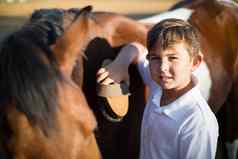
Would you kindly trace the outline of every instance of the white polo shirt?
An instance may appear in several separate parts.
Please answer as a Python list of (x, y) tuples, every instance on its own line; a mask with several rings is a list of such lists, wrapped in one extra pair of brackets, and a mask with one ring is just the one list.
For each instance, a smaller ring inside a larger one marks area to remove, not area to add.
[(197, 85), (173, 102), (165, 106), (160, 107), (161, 88), (151, 79), (147, 60), (145, 58), (141, 58), (138, 65), (139, 71), (144, 81), (150, 88), (149, 99), (144, 111), (141, 132), (140, 159), (215, 159), (217, 145), (218, 131), (218, 124), (215, 116), (205, 100), (200, 93)]

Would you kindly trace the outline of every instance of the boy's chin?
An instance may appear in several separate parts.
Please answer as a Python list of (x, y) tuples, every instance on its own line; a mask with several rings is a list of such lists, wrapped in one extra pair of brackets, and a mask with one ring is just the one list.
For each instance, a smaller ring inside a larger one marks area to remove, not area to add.
[(168, 90), (173, 89), (173, 86), (171, 84), (167, 83), (158, 82), (158, 83), (163, 90)]
[(169, 90), (167, 91), (172, 90), (175, 88), (166, 86), (162, 86), (160, 87), (164, 90)]

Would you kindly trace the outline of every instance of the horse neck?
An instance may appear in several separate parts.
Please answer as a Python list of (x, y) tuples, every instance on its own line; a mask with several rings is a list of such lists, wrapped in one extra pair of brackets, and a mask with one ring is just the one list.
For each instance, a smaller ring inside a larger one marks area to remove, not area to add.
[(211, 10), (217, 10), (217, 5), (218, 7), (217, 3), (219, 3), (215, 0), (183, 0), (181, 1), (180, 1), (171, 7), (169, 10), (172, 10), (180, 8), (189, 8), (195, 10), (198, 8), (202, 8), (200, 7), (205, 8)]
[[(237, 46), (238, 40), (237, 38), (238, 34), (238, 7), (237, 7), (233, 5), (228, 5), (231, 3), (223, 2), (218, 4), (220, 9), (219, 14), (217, 14), (215, 18), (217, 22), (217, 26), (222, 26), (219, 28), (215, 28), (219, 31), (223, 31), (218, 33), (222, 38), (223, 40), (224, 38), (223, 42), (220, 40), (221, 43), (223, 43), (224, 49), (225, 54), (224, 60), (226, 57), (230, 57), (229, 64), (230, 67), (233, 66), (233, 72), (236, 73), (238, 68), (238, 66), (236, 66), (238, 62), (238, 44)], [(236, 75), (235, 74), (235, 78), (237, 79)]]
[(238, 38), (237, 40), (238, 34), (238, 9), (237, 7), (232, 9), (235, 9), (233, 10), (229, 10), (231, 14), (227, 16), (230, 20), (228, 24), (225, 26), (227, 26), (226, 30), (228, 30), (228, 35), (226, 35), (230, 38), (228, 39), (227, 40), (228, 45), (229, 43), (230, 49), (233, 53), (233, 56), (235, 60), (233, 67), (233, 73), (234, 71), (233, 77), (234, 81), (238, 81), (238, 50)]
[(113, 35), (111, 41), (112, 39), (112, 46), (116, 46), (124, 44), (131, 42), (136, 41), (144, 45), (146, 45), (146, 35), (149, 29), (148, 30), (148, 26), (145, 25), (137, 22), (133, 20), (125, 18), (126, 19), (122, 18), (122, 20), (118, 25), (118, 26), (115, 31), (115, 35)]
[[(208, 42), (213, 44), (214, 49), (218, 49), (216, 51), (212, 50), (217, 53), (217, 57), (219, 52), (221, 53), (220, 55), (225, 64), (228, 71), (232, 74), (233, 78), (234, 79), (238, 79), (238, 75), (237, 71), (238, 67), (238, 44), (237, 46), (238, 40), (237, 38), (238, 34), (238, 8), (231, 7), (223, 4), (221, 3), (215, 2), (209, 6), (205, 6), (203, 5), (197, 9), (197, 13), (195, 14), (193, 18), (192, 23), (199, 27), (198, 27), (201, 33), (202, 31), (202, 36), (207, 38)], [(209, 34), (207, 34), (207, 30), (211, 30)], [(216, 6), (212, 8), (211, 9), (212, 5)], [(214, 29), (214, 26), (216, 26), (216, 29)], [(201, 15), (203, 13), (206, 15)]]
[(188, 5), (194, 6), (200, 4), (204, 4), (209, 5), (213, 4), (212, 5), (215, 3), (217, 3), (217, 0), (185, 0), (184, 3), (186, 3)]
[(112, 47), (117, 47), (130, 42), (136, 41), (141, 43), (145, 45), (146, 41), (146, 35), (149, 27), (135, 21), (125, 16), (119, 15), (114, 13), (106, 12), (95, 12), (95, 18), (97, 22), (98, 25), (97, 30), (97, 35), (105, 39), (109, 42)]

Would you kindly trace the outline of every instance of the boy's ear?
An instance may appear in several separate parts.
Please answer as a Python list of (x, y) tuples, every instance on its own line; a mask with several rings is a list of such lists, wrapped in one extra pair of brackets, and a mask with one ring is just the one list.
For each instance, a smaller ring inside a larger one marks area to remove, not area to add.
[(193, 71), (195, 71), (201, 63), (203, 60), (203, 55), (200, 51), (198, 55), (197, 53), (197, 55), (193, 57), (192, 70)]

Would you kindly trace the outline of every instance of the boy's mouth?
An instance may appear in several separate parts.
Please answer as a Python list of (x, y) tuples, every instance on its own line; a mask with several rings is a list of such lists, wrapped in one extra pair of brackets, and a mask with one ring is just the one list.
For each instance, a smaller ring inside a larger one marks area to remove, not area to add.
[(172, 77), (167, 75), (160, 75), (159, 78), (161, 81), (167, 81), (171, 79), (172, 79)]

